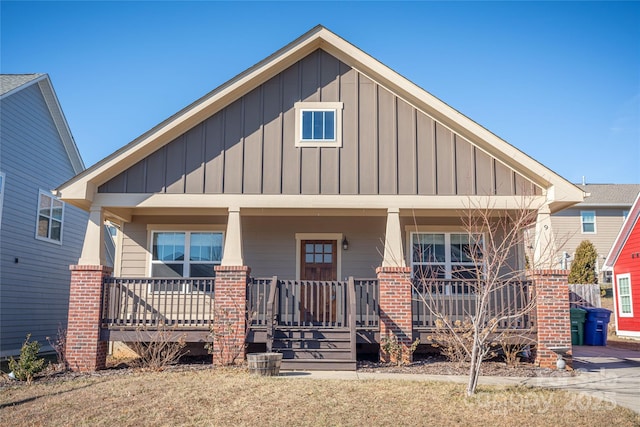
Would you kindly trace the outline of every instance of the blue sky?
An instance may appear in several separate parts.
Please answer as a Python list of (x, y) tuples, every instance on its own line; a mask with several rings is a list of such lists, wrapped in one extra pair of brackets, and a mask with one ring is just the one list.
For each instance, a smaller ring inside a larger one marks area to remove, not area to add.
[(5, 73), (48, 72), (86, 165), (93, 164), (320, 23), (572, 182), (611, 183), (640, 183), (640, 2), (156, 2), (13, 2), (3, 0), (0, 4), (0, 72)]

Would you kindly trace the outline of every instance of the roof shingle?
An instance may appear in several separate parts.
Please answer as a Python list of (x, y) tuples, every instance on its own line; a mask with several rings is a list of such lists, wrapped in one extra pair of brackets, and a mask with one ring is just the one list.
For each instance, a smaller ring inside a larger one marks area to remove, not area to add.
[(29, 82), (42, 76), (42, 73), (36, 73), (34, 74), (0, 74), (0, 95), (3, 95)]
[(575, 206), (596, 206), (600, 205), (617, 206), (631, 206), (640, 192), (640, 184), (579, 184), (578, 187), (591, 194), (585, 200)]

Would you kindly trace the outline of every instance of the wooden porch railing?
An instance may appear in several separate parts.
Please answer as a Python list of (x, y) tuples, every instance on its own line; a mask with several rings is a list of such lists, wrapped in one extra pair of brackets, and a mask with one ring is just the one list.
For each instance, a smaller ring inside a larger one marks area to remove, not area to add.
[[(437, 312), (447, 316), (452, 322), (463, 321), (476, 313), (476, 295), (473, 291), (474, 282), (462, 280), (450, 280), (438, 279), (432, 282), (427, 283), (415, 281), (412, 291), (413, 328), (421, 330), (432, 330), (436, 328)], [(535, 287), (531, 281), (511, 281), (502, 285), (489, 295), (489, 312), (491, 317), (506, 317), (498, 324), (498, 330), (516, 329), (521, 330), (533, 330), (535, 310), (531, 310), (535, 295)]]
[[(252, 327), (260, 328), (274, 326), (308, 328), (314, 327), (329, 328), (347, 327), (351, 324), (348, 320), (349, 313), (353, 312), (353, 325), (359, 329), (377, 329), (379, 325), (378, 292), (378, 279), (358, 279), (350, 278), (346, 281), (306, 281), (284, 280), (274, 278), (252, 278), (248, 285), (248, 308), (252, 317)], [(352, 294), (350, 288), (354, 288)]]
[(144, 326), (149, 327), (157, 326), (161, 322), (168, 326), (199, 328), (208, 328), (214, 318), (214, 278), (120, 278), (110, 277), (105, 279), (103, 286), (104, 303), (102, 321), (103, 325), (109, 328), (119, 327), (123, 328)]

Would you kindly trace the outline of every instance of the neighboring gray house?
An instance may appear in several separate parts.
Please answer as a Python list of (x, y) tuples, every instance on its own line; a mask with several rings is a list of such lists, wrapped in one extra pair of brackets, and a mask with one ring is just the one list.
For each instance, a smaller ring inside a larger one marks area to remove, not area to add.
[(578, 186), (588, 194), (584, 201), (569, 208), (556, 213), (551, 216), (552, 227), (556, 240), (559, 267), (570, 268), (577, 247), (584, 240), (588, 240), (593, 243), (598, 253), (598, 261), (597, 265), (600, 283), (611, 283), (610, 273), (602, 269), (605, 259), (611, 248), (635, 199), (640, 191), (640, 184), (583, 184)]
[(42, 344), (43, 352), (51, 349), (45, 337), (56, 337), (59, 324), (66, 325), (67, 320), (70, 274), (69, 265), (77, 263), (82, 247), (88, 216), (86, 212), (58, 200), (50, 191), (58, 185), (84, 170), (84, 166), (47, 73), (46, 74), (0, 75), (0, 359), (18, 354), (27, 333)]

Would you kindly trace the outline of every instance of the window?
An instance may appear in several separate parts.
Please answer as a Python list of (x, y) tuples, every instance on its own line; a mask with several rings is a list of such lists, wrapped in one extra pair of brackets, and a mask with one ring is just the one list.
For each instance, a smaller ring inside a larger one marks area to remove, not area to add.
[(623, 222), (626, 221), (627, 216), (628, 218), (629, 211), (627, 210), (623, 210), (622, 214), (623, 216)]
[(481, 235), (472, 235), (465, 233), (412, 233), (412, 241), (411, 256), (412, 272), (414, 276), (447, 279), (472, 279), (477, 278), (478, 272), (482, 269), (482, 265), (478, 265), (482, 257), (483, 240)]
[(341, 147), (342, 144), (341, 139), (342, 130), (341, 128), (343, 103), (337, 102), (299, 102), (295, 104), (296, 118), (295, 130), (296, 134), (296, 141), (295, 145), (298, 147)]
[(631, 284), (631, 279), (630, 274), (622, 274), (616, 276), (617, 282), (618, 307), (619, 313), (621, 317), (633, 317), (632, 297)]
[(5, 174), (2, 172), (0, 172), (0, 226), (1, 228), (2, 218), (2, 211), (4, 195)]
[(152, 247), (151, 276), (168, 278), (173, 277), (215, 277), (214, 266), (220, 264), (222, 258), (223, 236), (221, 232), (204, 232), (165, 231), (152, 233)]
[(48, 241), (61, 244), (62, 238), (62, 231), (64, 211), (64, 203), (47, 192), (40, 190), (39, 195), (38, 213), (36, 227), (36, 239)]
[(302, 124), (301, 129), (301, 140), (306, 141), (335, 141), (335, 118), (336, 110), (301, 110), (301, 117)]
[(582, 232), (583, 234), (596, 233), (596, 218), (595, 211), (581, 211), (581, 216)]

